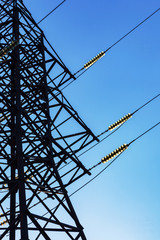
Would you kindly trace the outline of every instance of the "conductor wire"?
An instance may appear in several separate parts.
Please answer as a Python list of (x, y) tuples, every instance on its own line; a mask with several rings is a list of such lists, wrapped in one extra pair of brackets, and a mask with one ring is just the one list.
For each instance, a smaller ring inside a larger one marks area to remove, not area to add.
[[(118, 40), (109, 47), (103, 52), (104, 54), (110, 50), (120, 42), (134, 31), (148, 20), (160, 10), (160, 8), (159, 8), (156, 10), (146, 18), (137, 25), (124, 35)], [(86, 70), (85, 67), (82, 68), (75, 73), (74, 76), (81, 72), (82, 71), (84, 71), (80, 74), (79, 74), (77, 78), (84, 74), (84, 73), (92, 66), (94, 65), (90, 65)], [(75, 78), (72, 82), (76, 80)], [(95, 63), (98, 61), (93, 62)]]
[[(100, 175), (112, 164), (120, 157), (123, 152), (122, 152), (116, 157), (103, 169), (91, 179), (75, 191), (70, 195), (68, 196), (70, 197), (82, 189), (94, 180)], [(128, 146), (132, 144), (132, 143), (136, 141), (140, 138), (146, 134), (150, 131), (152, 130), (160, 124), (160, 122), (159, 122), (153, 126), (142, 134), (140, 135), (128, 144)], [(94, 166), (90, 169), (88, 170), (91, 170), (96, 167), (100, 165), (102, 163), (100, 162)]]
[[(119, 158), (123, 152), (122, 152), (117, 156), (103, 169), (91, 179), (84, 184), (79, 188), (70, 194), (69, 197), (73, 196), (75, 194), (81, 190), (90, 183), (94, 180), (100, 175)], [(160, 124), (160, 122), (159, 122), (153, 126), (142, 134), (140, 135), (128, 144), (127, 144), (128, 146), (132, 144), (132, 143), (136, 141), (140, 138), (146, 134), (150, 131), (152, 130)], [(91, 168), (88, 170), (91, 170), (95, 168), (101, 164), (103, 162), (99, 162), (99, 163), (95, 165)], [(57, 206), (51, 209), (51, 211), (52, 211), (58, 207), (60, 205), (58, 204)], [(47, 211), (46, 213), (41, 216), (44, 216), (48, 214), (48, 213)], [(63, 202), (65, 202), (65, 199), (60, 200)], [(40, 203), (38, 202), (36, 205), (37, 205)], [(29, 225), (32, 223), (27, 224)]]
[(151, 14), (137, 25), (122, 37), (108, 48), (104, 51), (105, 53), (109, 50), (111, 49), (121, 41), (134, 31), (140, 26), (144, 23), (149, 19), (160, 10), (160, 8), (159, 8)]
[[(160, 8), (159, 8), (151, 14), (137, 25), (132, 29), (124, 35), (118, 40), (108, 48), (104, 51), (104, 53), (108, 52), (110, 50), (120, 42), (134, 31), (144, 23), (148, 20), (155, 14), (160, 10)], [(74, 74), (72, 75), (75, 76), (78, 74), (79, 74), (78, 76), (62, 88), (61, 90), (63, 90), (70, 85), (80, 77), (88, 70), (97, 62), (95, 61), (93, 65), (91, 65), (87, 68), (85, 70), (85, 67), (83, 67), (80, 69)]]
[[(125, 122), (118, 127), (112, 132), (108, 135), (92, 146), (83, 152), (79, 155), (77, 156), (79, 157), (87, 152), (93, 148), (106, 139), (118, 130), (119, 130), (120, 127), (122, 127), (124, 123), (127, 123)], [(146, 106), (160, 96), (160, 94), (157, 95), (148, 101), (137, 109), (131, 114), (132, 116)], [(98, 138), (103, 135), (109, 131), (109, 129), (108, 129), (104, 131), (97, 136), (97, 138)]]
[(150, 131), (156, 127), (160, 124), (160, 122), (159, 122), (153, 126), (149, 129), (140, 135), (128, 144), (129, 145), (136, 141)]
[(67, 0), (65, 0), (63, 1), (58, 5), (44, 17), (36, 24), (39, 24), (44, 20), (58, 8)]
[(154, 100), (160, 96), (160, 94), (157, 95), (144, 104), (133, 112), (132, 115), (139, 111), (140, 110)]

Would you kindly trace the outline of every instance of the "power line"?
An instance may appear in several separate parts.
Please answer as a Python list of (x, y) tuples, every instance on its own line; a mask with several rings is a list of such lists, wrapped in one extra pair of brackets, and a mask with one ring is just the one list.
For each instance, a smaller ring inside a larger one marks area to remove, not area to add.
[[(112, 132), (108, 135), (92, 146), (83, 152), (79, 155), (77, 156), (80, 157), (81, 156), (87, 152), (92, 149), (96, 146), (101, 143), (113, 134), (117, 131), (118, 131), (120, 127), (122, 127), (123, 124), (117, 128)], [(101, 134), (105, 134), (107, 131), (108, 133), (108, 129), (102, 133), (96, 137), (103, 135)]]
[[(103, 56), (104, 56), (106, 52), (113, 48), (115, 46), (121, 41), (134, 31), (149, 19), (160, 10), (160, 8), (159, 8), (156, 10), (146, 18), (137, 25), (123, 36), (108, 48), (104, 51), (103, 51), (99, 54), (86, 64), (73, 75), (75, 78), (76, 79), (74, 79), (62, 88), (61, 90), (63, 90), (75, 81), (81, 76), (95, 63)], [(38, 24), (42, 22), (45, 19), (53, 12), (63, 4), (66, 0), (63, 1), (56, 7), (51, 11), (44, 17), (38, 22)], [(81, 73), (76, 77), (75, 76), (79, 73)], [(84, 66), (88, 65), (87, 66), (87, 67)], [(89, 65), (87, 64), (90, 63)]]
[[(115, 46), (121, 41), (129, 35), (144, 23), (148, 20), (160, 10), (160, 8), (159, 8), (156, 10), (146, 18), (137, 25), (132, 29), (124, 35), (118, 40), (105, 50), (103, 51), (91, 60), (86, 64), (79, 70), (74, 74), (74, 76), (78, 74), (79, 73), (80, 73), (77, 77), (76, 79), (72, 80), (73, 81), (69, 83), (66, 87), (72, 83), (74, 81), (81, 76), (94, 64), (102, 57), (104, 56), (106, 52), (113, 48)], [(79, 72), (84, 71), (81, 73)], [(64, 86), (63, 90), (65, 88)]]
[[(92, 180), (94, 180), (100, 175), (110, 166), (120, 157), (123, 152), (122, 152), (117, 156), (103, 169), (91, 179), (84, 184), (76, 190), (69, 195), (70, 198), (72, 196), (81, 190), (90, 183), (94, 181)], [(142, 134), (140, 135), (128, 144), (128, 146), (130, 145), (137, 140), (143, 136), (150, 131), (154, 129), (153, 128), (157, 127), (160, 123), (159, 121), (158, 123), (153, 126)], [(95, 168), (101, 164), (103, 162), (99, 162), (99, 163), (92, 167), (91, 170), (94, 168)], [(58, 204), (57, 206), (51, 209), (51, 211), (52, 211), (58, 207)], [(63, 202), (66, 200), (62, 199), (62, 203)], [(44, 216), (48, 213), (46, 213), (42, 216)]]
[[(117, 131), (123, 126), (126, 121), (124, 122), (122, 122), (122, 124), (118, 126), (118, 127), (105, 137), (100, 140), (100, 141), (96, 143), (92, 146), (90, 147), (80, 154), (77, 156), (79, 157), (83, 155), (95, 147), (99, 144), (101, 143)], [(157, 95), (138, 108), (131, 114), (132, 116), (146, 106), (160, 96), (160, 94)], [(104, 131), (98, 135), (97, 134), (97, 138), (98, 138), (103, 135), (109, 131), (109, 127), (108, 129)], [(64, 168), (69, 165), (72, 161), (69, 161), (69, 162), (64, 165), (64, 166), (59, 169), (60, 170)]]
[[(68, 196), (70, 197), (74, 195), (76, 193), (82, 189), (94, 180), (100, 175), (112, 164), (118, 159), (123, 152), (121, 152), (118, 156), (113, 159), (106, 167), (97, 174), (91, 179), (75, 191), (70, 195)], [(143, 136), (156, 127), (160, 124), (160, 122), (159, 122), (153, 126), (142, 134), (140, 135), (128, 144), (128, 146), (132, 144), (132, 143), (136, 141)], [(102, 162), (100, 162), (94, 166), (89, 170), (91, 170), (96, 167), (100, 165)]]
[[(159, 8), (151, 14), (137, 25), (123, 36), (108, 48), (104, 51), (103, 52), (104, 54), (115, 46), (121, 41), (134, 31), (149, 19), (160, 10), (160, 8)], [(97, 62), (100, 58), (97, 58), (95, 62), (94, 60), (94, 63), (85, 69), (85, 67), (83, 67), (76, 72), (73, 76), (75, 76), (79, 73), (80, 73), (77, 77), (70, 82), (61, 89), (62, 90), (63, 90), (73, 83), (75, 81), (81, 76), (89, 69), (90, 69), (91, 66), (93, 66), (93, 64)], [(38, 22), (38, 24), (42, 22), (45, 19), (53, 12), (65, 2), (67, 0), (62, 1), (56, 8), (55, 8), (50, 12), (43, 18)]]
[[(122, 40), (126, 37), (136, 29), (150, 18), (156, 13), (160, 10), (160, 8), (157, 9), (157, 10), (150, 15), (136, 26), (126, 34), (117, 41), (104, 51), (105, 53), (116, 45)], [(67, 0), (62, 1), (56, 8), (55, 8), (51, 11), (44, 17), (38, 22), (38, 24), (42, 22), (45, 19), (59, 7)], [(159, 94), (152, 99), (143, 105), (135, 111), (131, 114), (133, 115), (134, 114), (149, 103), (159, 96), (160, 94)], [(101, 142), (107, 138), (112, 134), (120, 128), (117, 128), (116, 130), (104, 138), (99, 142)], [(80, 156), (94, 147), (95, 145), (93, 146), (81, 154), (78, 156)], [(83, 73), (89, 69), (88, 67), (84, 72), (79, 75), (77, 78), (81, 76)], [(80, 69), (75, 75), (80, 72), (80, 71), (84, 69), (84, 67)], [(106, 131), (100, 134), (99, 136), (100, 136), (108, 131), (107, 129)], [(142, 137), (144, 134), (146, 133), (142, 134)], [(96, 145), (99, 144), (98, 142)], [(148, 129), (147, 133), (149, 131)], [(138, 139), (140, 137), (139, 135)], [(133, 141), (135, 141), (134, 139)]]
[(140, 135), (132, 141), (129, 143), (129, 145), (136, 141), (150, 131), (156, 127), (160, 124), (160, 122), (159, 122), (153, 126), (149, 129)]
[(149, 19), (160, 10), (160, 8), (159, 8), (151, 14), (141, 22), (132, 29), (117, 41), (104, 51), (105, 53), (116, 45), (122, 40), (128, 36), (128, 35), (134, 31), (140, 26), (144, 23)]
[[(110, 166), (116, 161), (119, 156), (120, 158), (120, 155), (119, 155), (113, 160), (102, 170), (91, 179), (87, 182), (72, 193), (68, 196), (70, 197), (74, 195), (74, 194), (78, 192), (90, 183), (94, 180), (100, 175)], [(97, 166), (96, 167), (101, 164), (99, 163), (95, 165)]]
[(148, 101), (140, 107), (133, 112), (132, 115), (134, 114), (143, 108), (151, 102), (160, 96), (160, 94), (157, 95)]
[(63, 1), (52, 10), (37, 23), (38, 24), (39, 24), (44, 20), (50, 15), (58, 8), (67, 0), (65, 0)]
[[(118, 130), (119, 130), (120, 127), (122, 127), (122, 125), (127, 121), (123, 122), (122, 123), (122, 124), (118, 126), (115, 130), (101, 140), (89, 148), (79, 155), (78, 156), (78, 157), (84, 154), (93, 148), (106, 139)], [(160, 94), (157, 95), (148, 101), (140, 107), (137, 109), (131, 114), (132, 116), (146, 106), (160, 96)], [(109, 131), (110, 130), (108, 127), (108, 129), (104, 131), (97, 136), (97, 138), (103, 135)], [(113, 123), (111, 126), (114, 125)]]
[[(80, 154), (77, 156), (79, 157), (83, 155), (92, 149), (105, 140), (117, 131), (118, 131), (121, 126), (122, 128), (123, 123), (122, 125), (115, 129), (115, 130), (105, 137), (98, 142), (94, 144), (94, 145), (90, 147)], [(71, 161), (69, 161), (69, 162), (59, 169), (60, 170), (64, 168), (70, 164), (71, 163), (73, 162)], [(106, 130), (105, 132), (107, 132)], [(103, 133), (104, 135), (104, 132)]]

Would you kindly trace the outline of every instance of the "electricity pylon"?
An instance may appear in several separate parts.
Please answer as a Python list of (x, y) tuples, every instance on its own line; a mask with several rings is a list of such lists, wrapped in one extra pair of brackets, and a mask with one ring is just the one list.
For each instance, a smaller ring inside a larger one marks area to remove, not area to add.
[(36, 23), (30, 13), (24, 5), (22, 0), (14, 0), (10, 1), (4, 0), (0, 0), (0, 209), (1, 213), (0, 234), (0, 239), (20, 240), (45, 239), (81, 239), (86, 240), (84, 232), (73, 207), (67, 192), (67, 187), (86, 174), (90, 174), (89, 172), (79, 160), (77, 155), (81, 150), (94, 141), (99, 141), (82, 120), (66, 99), (61, 91), (62, 86), (69, 81), (74, 79), (74, 77), (59, 57), (47, 40), (43, 32)]

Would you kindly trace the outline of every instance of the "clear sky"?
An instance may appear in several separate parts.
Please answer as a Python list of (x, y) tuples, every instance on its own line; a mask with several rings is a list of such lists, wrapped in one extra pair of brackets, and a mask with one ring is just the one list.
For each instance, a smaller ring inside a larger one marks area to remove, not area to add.
[[(72, 201), (86, 234), (88, 240), (160, 240), (160, 234), (160, 152), (160, 124), (158, 127), (131, 145), (129, 149), (109, 168), (93, 182), (72, 197)], [(96, 135), (102, 132), (111, 124), (128, 113), (133, 111), (160, 92), (160, 55), (160, 30), (159, 26), (160, 20), (160, 11), (148, 21), (111, 50), (81, 78), (64, 90), (64, 94), (81, 117)], [(86, 62), (119, 39), (123, 35), (159, 7), (160, 0), (114, 0), (110, 1), (102, 0), (67, 0), (63, 5), (40, 25), (48, 39), (69, 69), (74, 73), (83, 66)], [(119, 131), (85, 155), (81, 159), (85, 166), (89, 167), (98, 162), (104, 156), (123, 144), (129, 142), (155, 124), (160, 121), (160, 99), (158, 99), (133, 116)], [(55, 0), (24, 0), (24, 3), (31, 12), (37, 22), (61, 1)], [(70, 189), (70, 193), (87, 181), (90, 177), (84, 177)], [(93, 176), (102, 169), (104, 165), (93, 171)]]

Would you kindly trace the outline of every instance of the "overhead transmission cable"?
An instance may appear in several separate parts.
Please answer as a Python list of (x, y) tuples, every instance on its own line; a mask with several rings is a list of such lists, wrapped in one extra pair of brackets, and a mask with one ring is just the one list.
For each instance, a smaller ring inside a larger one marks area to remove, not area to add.
[[(96, 178), (103, 172), (119, 157), (132, 143), (136, 141), (144, 135), (160, 124), (160, 122), (159, 122), (149, 129), (137, 137), (128, 144), (124, 144), (109, 154), (103, 158), (102, 158), (101, 162), (100, 162), (89, 169), (89, 171), (93, 170), (95, 168), (101, 164), (101, 163), (105, 163), (109, 161), (113, 158), (114, 158), (108, 165), (95, 176), (86, 183), (83, 185), (70, 195), (70, 197), (75, 194), (75, 193), (79, 191), (91, 182)], [(160, 96), (160, 94), (157, 95), (148, 101), (137, 109), (131, 114), (127, 114), (128, 116), (132, 115), (132, 116), (144, 107)], [(126, 121), (121, 121), (121, 125), (120, 123), (115, 130), (107, 136), (100, 141), (101, 142), (103, 141), (120, 128)], [(98, 143), (92, 146), (92, 147), (88, 149), (84, 152), (79, 155), (80, 156), (88, 151), (100, 143)], [(111, 132), (111, 128), (109, 126), (108, 129), (99, 135), (100, 136), (110, 130)], [(31, 208), (36, 205), (38, 205), (38, 203), (36, 204), (34, 204)], [(131, 119), (127, 117), (127, 120)], [(27, 180), (30, 179), (30, 178), (27, 178)], [(124, 119), (124, 118), (125, 117), (121, 118)], [(46, 196), (45, 200), (47, 198)], [(67, 164), (68, 165), (70, 162)], [(32, 178), (33, 176), (30, 177)], [(118, 122), (119, 124), (119, 121)]]
[[(116, 161), (118, 157), (120, 157), (121, 154), (133, 143), (146, 134), (150, 131), (152, 130), (160, 124), (160, 122), (159, 122), (141, 134), (129, 143), (128, 144), (124, 144), (109, 154), (107, 155), (103, 158), (102, 158), (100, 162), (89, 169), (89, 171), (93, 170), (95, 168), (101, 164), (101, 163), (105, 163), (109, 161), (113, 158), (114, 158), (106, 167), (97, 174), (91, 179), (79, 188), (69, 195), (69, 197), (73, 196), (76, 193), (82, 189), (94, 180), (100, 175), (112, 164)], [(35, 204), (29, 208), (32, 208), (34, 206), (39, 204), (39, 202)], [(51, 211), (55, 209), (57, 206), (52, 209), (51, 210)], [(44, 217), (48, 212), (43, 215)], [(62, 200), (63, 202), (66, 200)]]
[[(160, 8), (159, 8), (136, 26), (121, 38), (109, 47), (109, 48), (104, 51), (103, 51), (90, 61), (86, 64), (85, 64), (83, 69), (86, 68), (86, 70), (90, 67), (98, 60), (103, 56), (104, 56), (104, 53), (108, 51), (108, 50), (112, 48), (132, 32), (146, 21), (156, 13), (160, 10)], [(159, 96), (160, 94), (159, 94), (152, 99), (146, 103), (136, 110), (131, 114), (130, 113), (125, 116), (119, 120), (115, 123), (109, 126), (108, 129), (103, 132), (96, 137), (99, 137), (105, 133), (114, 129), (115, 128), (119, 127), (132, 117), (134, 114), (145, 106)], [(10, 45), (0, 51), (0, 58), (1, 56), (1, 55), (5, 55), (5, 54), (19, 44), (13, 41)], [(65, 0), (62, 2), (55, 8), (50, 12), (43, 18), (38, 22), (38, 24), (41, 22), (46, 18), (61, 5), (67, 0)], [(91, 149), (104, 140), (112, 134), (109, 134), (108, 136), (104, 138), (99, 142), (94, 145), (79, 155), (80, 156), (82, 155)], [(82, 69), (77, 72), (77, 73), (81, 71)], [(120, 128), (116, 129), (117, 130)]]
[(123, 36), (108, 48), (105, 50), (101, 52), (96, 56), (90, 60), (90, 61), (83, 65), (85, 66), (76, 73), (75, 74), (75, 75), (82, 70), (90, 68), (91, 66), (104, 56), (106, 52), (107, 52), (111, 49), (121, 41), (134, 31), (140, 26), (144, 23), (149, 19), (160, 10), (160, 8), (159, 8), (151, 14), (137, 25)]
[[(111, 49), (135, 30), (149, 19), (160, 10), (160, 8), (159, 8), (156, 10), (146, 18), (137, 25), (123, 36), (108, 48), (104, 51), (101, 52), (95, 57), (85, 64), (84, 64), (83, 68), (82, 68), (76, 72), (73, 76), (75, 77), (75, 79), (74, 79), (62, 88), (61, 90), (65, 89), (67, 87), (76, 80), (82, 75), (92, 66), (101, 58), (105, 55), (105, 53)], [(1, 58), (5, 55), (10, 51), (14, 49), (19, 43), (19, 41), (15, 40), (13, 41), (6, 47), (0, 51), (0, 58)], [(45, 19), (53, 12), (65, 2), (67, 0), (64, 0), (55, 8), (51, 11), (44, 17), (38, 22), (38, 24), (42, 22)], [(81, 73), (76, 77), (75, 76), (79, 73)]]
[[(99, 162), (88, 170), (90, 171), (92, 170), (101, 164), (104, 163), (109, 162), (113, 157), (114, 159), (102, 170), (86, 183), (79, 188), (68, 196), (70, 197), (72, 196), (86, 186), (99, 176), (103, 172), (119, 157), (120, 157), (121, 154), (133, 143), (146, 134), (150, 131), (152, 130), (160, 124), (160, 122), (159, 122), (141, 134), (129, 143), (128, 144), (124, 144), (115, 150), (111, 152), (111, 153), (107, 155), (103, 158), (102, 158), (100, 162)], [(39, 204), (39, 202), (30, 207), (31, 208)], [(57, 207), (53, 207), (55, 208), (51, 209), (52, 210)], [(47, 214), (46, 212), (43, 216)], [(46, 199), (45, 197), (44, 199)], [(64, 201), (63, 199), (62, 201)]]
[[(79, 77), (95, 63), (101, 58), (105, 55), (105, 53), (115, 46), (116, 45), (122, 40), (126, 37), (136, 29), (150, 18), (156, 13), (160, 10), (160, 8), (158, 8), (158, 9), (141, 22), (126, 34), (108, 48), (100, 53), (95, 57), (88, 62), (89, 63), (84, 64), (84, 67), (75, 73), (74, 75), (76, 75), (80, 72), (85, 69), (85, 71), (79, 75), (76, 79)], [(108, 129), (104, 132), (97, 136), (100, 136), (110, 130), (112, 130), (117, 127), (123, 124), (133, 116), (133, 114), (134, 114), (147, 104), (152, 101), (160, 95), (159, 93), (158, 95), (146, 103), (138, 109), (131, 114), (130, 113), (125, 116), (118, 121), (114, 124), (110, 125)], [(159, 124), (159, 123), (157, 124), (138, 137), (130, 143), (127, 145), (125, 144), (120, 147), (113, 152), (112, 151), (111, 155), (107, 155), (102, 162), (105, 162), (110, 160), (110, 157), (116, 156), (118, 154), (127, 149), (129, 145), (145, 134)], [(8, 46), (0, 51), (0, 58), (3, 56), (18, 45), (19, 43), (15, 41), (11, 41), (13, 42)], [(50, 12), (43, 18), (38, 22), (38, 24), (40, 23), (45, 19), (59, 7), (67, 0), (64, 0), (55, 8)], [(81, 154), (81, 155), (88, 151), (95, 146), (95, 145), (93, 146)], [(101, 142), (105, 139), (103, 139), (99, 142)], [(65, 87), (68, 86), (67, 84)]]
[(51, 11), (38, 22), (37, 24), (39, 24), (44, 20), (50, 15), (58, 8), (67, 0), (62, 1), (59, 5), (58, 5)]
[(91, 182), (96, 178), (110, 166), (118, 157), (120, 157), (121, 154), (133, 143), (146, 134), (152, 130), (160, 124), (160, 122), (159, 122), (141, 134), (129, 143), (128, 144), (124, 144), (109, 154), (105, 156), (105, 157), (101, 159), (101, 162), (100, 162), (88, 170), (91, 170), (98, 166), (102, 163), (105, 163), (109, 161), (113, 158), (114, 158), (107, 166), (91, 179), (70, 195), (70, 197), (75, 194), (75, 193), (79, 191)]
[[(153, 101), (157, 98), (160, 97), (160, 94), (159, 94), (154, 97), (138, 108), (133, 112), (131, 113), (129, 113), (116, 122), (110, 125), (107, 130), (104, 131), (98, 135), (97, 134), (97, 138), (98, 138), (106, 133), (110, 131), (112, 131), (110, 134), (109, 134), (103, 138), (98, 142), (96, 143), (92, 146), (87, 149), (77, 156), (79, 157), (81, 156), (92, 149), (105, 140), (118, 130), (119, 130), (120, 127), (122, 127), (122, 125), (126, 122), (135, 114), (143, 108)], [(65, 165), (58, 170), (61, 170), (62, 169), (71, 163), (73, 161), (68, 162), (66, 165)], [(112, 130), (114, 130), (113, 132)]]
[[(110, 166), (118, 159), (121, 155), (132, 143), (136, 141), (140, 138), (146, 134), (150, 131), (152, 130), (160, 124), (160, 122), (159, 122), (153, 126), (146, 131), (144, 132), (133, 140), (128, 144), (124, 144), (120, 147), (106, 156), (110, 156), (110, 160), (112, 159), (111, 156), (112, 156), (116, 157), (103, 169), (91, 179), (84, 184), (76, 190), (69, 195), (70, 198), (72, 196), (81, 190), (90, 183), (94, 180), (100, 175)], [(103, 159), (105, 158), (102, 158), (100, 163), (99, 161), (99, 163), (95, 165), (91, 168), (88, 170), (92, 170), (98, 166), (102, 163), (106, 163), (102, 160)], [(51, 211), (52, 211), (58, 207), (58, 204), (57, 206), (51, 209)], [(46, 213), (41, 216), (44, 216), (48, 214), (48, 213), (47, 211)], [(66, 201), (64, 200), (66, 199), (62, 199), (62, 202)], [(119, 152), (118, 153), (118, 154), (115, 153)], [(108, 162), (107, 160), (106, 162)]]
[(105, 56), (105, 53), (112, 49), (115, 46), (120, 42), (134, 31), (148, 20), (160, 10), (160, 8), (159, 8), (156, 10), (146, 18), (137, 25), (124, 35), (118, 40), (105, 50), (100, 52), (98, 55), (93, 58), (88, 62), (85, 64), (84, 65), (82, 68), (77, 71), (74, 75), (75, 77), (78, 73), (79, 74), (78, 76), (66, 85), (60, 90), (62, 90), (69, 86), (71, 84), (81, 76), (92, 66), (99, 60), (104, 56)]

